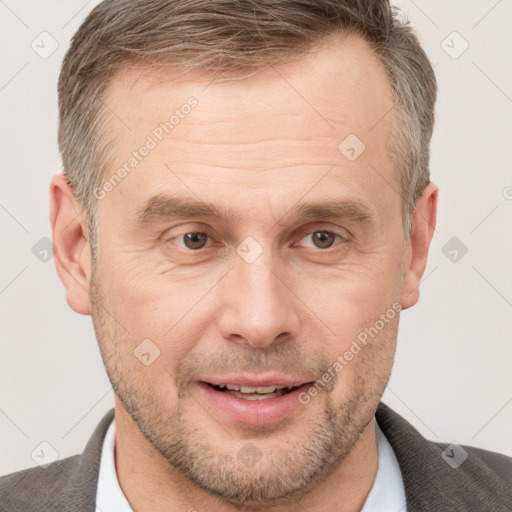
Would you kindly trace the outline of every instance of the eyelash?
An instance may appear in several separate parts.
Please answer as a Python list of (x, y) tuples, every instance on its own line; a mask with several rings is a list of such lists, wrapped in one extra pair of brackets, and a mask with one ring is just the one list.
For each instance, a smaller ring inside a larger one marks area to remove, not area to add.
[[(306, 237), (315, 233), (325, 233), (334, 235), (338, 240), (338, 245), (335, 241), (332, 246), (325, 249), (317, 248), (319, 252), (328, 252), (338, 246), (340, 243), (349, 241), (349, 235), (345, 236), (338, 233), (334, 231), (323, 229), (314, 229), (310, 231), (301, 235), (300, 241)], [(171, 237), (166, 241), (171, 242), (184, 236), (184, 235), (193, 233), (196, 234), (206, 234), (213, 241), (213, 235), (207, 230), (203, 230), (201, 231), (189, 231), (183, 232), (178, 235)], [(211, 247), (211, 243), (210, 245), (203, 247), (199, 249), (192, 249), (185, 247), (177, 246), (182, 250), (186, 252), (193, 253), (201, 253), (207, 250)], [(306, 247), (310, 249), (314, 249), (314, 247)]]

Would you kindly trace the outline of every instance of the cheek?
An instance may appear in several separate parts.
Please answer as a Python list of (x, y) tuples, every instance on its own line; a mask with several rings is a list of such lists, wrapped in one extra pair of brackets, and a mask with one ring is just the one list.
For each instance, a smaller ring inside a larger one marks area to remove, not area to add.
[(349, 400), (354, 397), (364, 397), (368, 400), (378, 403), (387, 385), (394, 359), (398, 327), (398, 316), (379, 329), (380, 325), (379, 320), (365, 322), (365, 326), (343, 346), (343, 350), (338, 350), (333, 358), (334, 369), (337, 374), (337, 389), (336, 393), (341, 401)]
[(352, 333), (359, 328), (366, 327), (368, 322), (372, 322), (388, 309), (400, 295), (400, 266), (395, 255), (376, 255), (368, 256), (336, 268), (331, 268), (314, 273), (303, 274), (293, 284), (294, 291), (335, 333), (345, 339), (344, 334)]
[[(308, 299), (304, 301), (310, 306), (316, 318), (314, 321), (324, 334), (323, 347), (334, 372), (348, 385), (352, 386), (358, 378), (364, 375), (372, 382), (378, 382), (388, 374), (392, 364), (397, 335), (399, 314), (401, 307), (399, 301), (399, 270), (398, 265), (375, 258), (374, 264), (355, 265), (352, 269), (311, 281), (304, 279), (297, 294)], [(314, 330), (310, 335), (314, 339)]]
[[(133, 259), (110, 258), (103, 252), (99, 263), (97, 280), (101, 283), (101, 304), (105, 312), (99, 311), (100, 316), (106, 316), (106, 320), (116, 331), (116, 338), (121, 347), (133, 355), (139, 353), (149, 353), (156, 367), (164, 361), (165, 352), (163, 340), (173, 335), (173, 328), (187, 312), (187, 304), (179, 300), (181, 290), (177, 290), (147, 273), (147, 264), (142, 264)], [(174, 349), (179, 350), (179, 344)]]

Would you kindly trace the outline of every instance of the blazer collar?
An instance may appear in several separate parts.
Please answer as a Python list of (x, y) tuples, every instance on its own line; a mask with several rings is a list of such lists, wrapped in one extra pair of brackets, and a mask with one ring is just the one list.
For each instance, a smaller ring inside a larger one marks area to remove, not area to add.
[[(90, 512), (94, 512), (96, 509), (95, 505), (98, 479), (104, 438), (109, 427), (115, 416), (115, 411), (113, 407), (105, 415), (95, 429), (78, 460), (78, 465), (73, 467), (66, 484), (55, 498), (56, 507), (55, 510), (78, 510)], [(72, 502), (74, 508), (69, 508)]]
[(499, 496), (503, 496), (502, 484), (489, 469), (488, 465), (479, 457), (484, 451), (469, 447), (464, 447), (471, 455), (455, 470), (442, 458), (442, 453), (449, 443), (438, 443), (427, 440), (407, 421), (381, 402), (376, 410), (376, 420), (392, 446), (400, 467), (406, 495), (407, 512), (435, 512), (471, 510), (491, 510), (490, 504), (500, 505)]

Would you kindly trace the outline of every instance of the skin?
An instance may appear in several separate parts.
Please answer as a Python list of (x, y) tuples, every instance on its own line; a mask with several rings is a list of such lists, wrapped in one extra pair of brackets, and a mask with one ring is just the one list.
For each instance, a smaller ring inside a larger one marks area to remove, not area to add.
[[(379, 465), (374, 414), (387, 383), (395, 352), (399, 315), (389, 321), (307, 405), (300, 405), (280, 424), (249, 426), (223, 416), (198, 390), (197, 378), (237, 374), (265, 376), (271, 371), (312, 382), (321, 378), (364, 329), (370, 327), (397, 302), (405, 310), (416, 303), (436, 220), (437, 187), (431, 182), (416, 203), (411, 238), (404, 241), (397, 171), (386, 146), (393, 120), (391, 93), (387, 75), (366, 43), (356, 35), (343, 36), (297, 60), (266, 68), (250, 78), (216, 83), (197, 73), (174, 77), (135, 68), (121, 70), (111, 79), (105, 100), (113, 112), (109, 127), (117, 151), (108, 178), (143, 144), (148, 134), (192, 95), (199, 104), (117, 185), (98, 202), (98, 258), (93, 267), (85, 217), (77, 200), (60, 174), (53, 177), (50, 190), (53, 239), (58, 248), (54, 259), (71, 308), (80, 314), (91, 315), (105, 366), (115, 391), (116, 439), (115, 460), (119, 483), (134, 511), (257, 510), (360, 511), (371, 488)], [(139, 225), (136, 214), (151, 196), (165, 193), (215, 205), (239, 215), (229, 223), (216, 218), (164, 217)], [(370, 215), (366, 222), (345, 216), (297, 221), (285, 215), (300, 202), (322, 203), (335, 198), (364, 202)], [(366, 150), (352, 163), (340, 153), (337, 145), (353, 132), (365, 143)], [(143, 339), (150, 339), (161, 353), (150, 366), (143, 365), (132, 353)], [(258, 241), (263, 253), (249, 264), (235, 250), (248, 235)], [(236, 453), (250, 441), (262, 457), (251, 469), (237, 462)], [(188, 249), (185, 233), (209, 233), (204, 249)], [(317, 231), (333, 233), (331, 248), (314, 244)]]

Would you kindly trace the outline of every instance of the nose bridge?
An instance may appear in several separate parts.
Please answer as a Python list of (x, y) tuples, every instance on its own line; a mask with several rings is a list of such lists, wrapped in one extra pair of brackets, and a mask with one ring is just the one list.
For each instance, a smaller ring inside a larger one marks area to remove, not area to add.
[(244, 341), (255, 346), (265, 346), (270, 344), (281, 334), (295, 335), (297, 331), (298, 320), (291, 294), (278, 272), (272, 267), (277, 267), (270, 243), (264, 244), (253, 239), (246, 240), (237, 247), (237, 254), (234, 260), (234, 268), (229, 274), (229, 278), (226, 282), (223, 297), (222, 309), (220, 313), (220, 327), (225, 338), (237, 341)]

